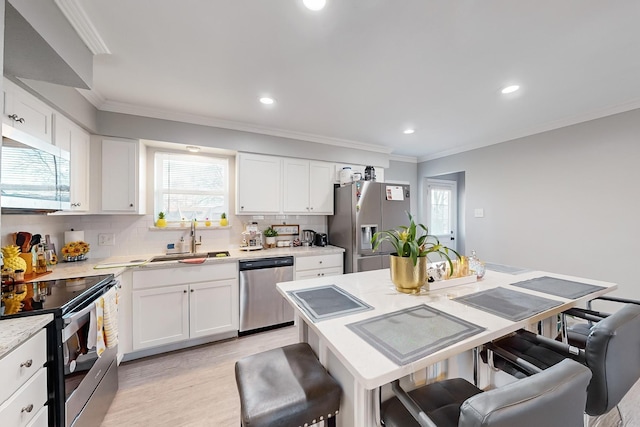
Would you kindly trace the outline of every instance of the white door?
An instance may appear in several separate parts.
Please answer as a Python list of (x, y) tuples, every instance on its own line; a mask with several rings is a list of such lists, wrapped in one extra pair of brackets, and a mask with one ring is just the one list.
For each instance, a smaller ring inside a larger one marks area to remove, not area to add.
[(431, 179), (426, 179), (425, 190), (426, 210), (427, 220), (425, 225), (428, 227), (429, 234), (434, 235), (439, 239), (441, 244), (457, 251), (456, 241), (457, 235), (457, 183), (454, 181)]

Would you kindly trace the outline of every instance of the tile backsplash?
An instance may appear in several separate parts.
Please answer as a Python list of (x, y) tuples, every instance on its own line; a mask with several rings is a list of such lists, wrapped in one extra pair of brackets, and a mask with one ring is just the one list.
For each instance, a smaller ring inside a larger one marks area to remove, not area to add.
[[(103, 258), (114, 256), (161, 254), (165, 252), (167, 244), (178, 242), (182, 236), (187, 242), (191, 239), (189, 227), (173, 229), (169, 228), (160, 230), (154, 228), (154, 218), (150, 215), (2, 215), (1, 221), (2, 229), (1, 245), (5, 246), (14, 243), (12, 234), (21, 231), (41, 235), (44, 242), (44, 235), (49, 235), (58, 252), (64, 244), (64, 232), (72, 230), (84, 230), (84, 239), (91, 247), (88, 257), (93, 258)], [(273, 224), (297, 224), (301, 229), (312, 229), (318, 232), (327, 232), (327, 216), (299, 216), (293, 215), (281, 216), (260, 216), (258, 220), (251, 216), (229, 216), (230, 227), (222, 229), (208, 228), (200, 222), (197, 229), (198, 238), (202, 235), (202, 245), (198, 248), (199, 252), (219, 250), (238, 247), (241, 241), (241, 234), (247, 223), (257, 222), (261, 231)], [(109, 234), (114, 236), (114, 246), (98, 246), (99, 234)]]

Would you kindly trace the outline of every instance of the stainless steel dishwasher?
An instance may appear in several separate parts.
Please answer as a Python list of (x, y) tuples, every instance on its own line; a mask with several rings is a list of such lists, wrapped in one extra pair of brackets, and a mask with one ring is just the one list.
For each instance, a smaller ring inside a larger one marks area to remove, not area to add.
[(239, 332), (244, 333), (293, 322), (294, 313), (292, 308), (278, 292), (276, 288), (277, 282), (293, 281), (293, 257), (279, 257), (275, 258), (264, 258), (239, 261), (240, 289), (240, 321)]

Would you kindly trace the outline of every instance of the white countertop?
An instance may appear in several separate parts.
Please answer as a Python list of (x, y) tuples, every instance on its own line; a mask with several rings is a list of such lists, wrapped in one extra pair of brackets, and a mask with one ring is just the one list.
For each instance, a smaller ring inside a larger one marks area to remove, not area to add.
[(53, 320), (53, 314), (41, 314), (43, 315), (30, 316), (0, 320), (0, 359), (34, 335)]
[[(188, 268), (190, 265), (172, 261), (148, 263), (135, 266), (125, 267), (124, 265), (137, 261), (143, 263), (155, 256), (159, 256), (164, 254), (140, 254), (142, 255), (121, 256), (105, 258), (89, 258), (83, 261), (73, 262), (61, 262), (54, 266), (52, 272), (32, 280), (33, 281), (54, 280), (75, 277), (80, 277), (107, 274), (119, 275), (127, 268), (151, 268), (155, 269), (162, 268)], [(247, 259), (289, 256), (299, 257), (343, 253), (345, 249), (329, 245), (325, 247), (319, 247), (315, 246), (305, 247), (274, 248), (250, 251), (244, 251), (237, 248), (218, 250), (229, 250), (230, 257), (207, 258), (205, 264), (236, 262)], [(114, 267), (104, 268), (95, 268), (109, 265)]]
[[(276, 286), (294, 308), (303, 321), (312, 330), (364, 388), (370, 390), (502, 336), (567, 309), (589, 299), (617, 288), (616, 284), (580, 278), (580, 282), (601, 286), (607, 289), (573, 300), (509, 286), (511, 284), (536, 277), (547, 276), (573, 280), (578, 278), (537, 271), (515, 275), (488, 271), (482, 280), (469, 284), (413, 295), (398, 293), (391, 281), (389, 269), (280, 283)], [(345, 325), (414, 306), (424, 304), (485, 328), (486, 330), (409, 364), (399, 366), (375, 349)], [(500, 286), (566, 303), (518, 322), (508, 320), (454, 301), (453, 298)], [(375, 308), (371, 310), (320, 321), (315, 324), (285, 292), (331, 284), (335, 285)]]

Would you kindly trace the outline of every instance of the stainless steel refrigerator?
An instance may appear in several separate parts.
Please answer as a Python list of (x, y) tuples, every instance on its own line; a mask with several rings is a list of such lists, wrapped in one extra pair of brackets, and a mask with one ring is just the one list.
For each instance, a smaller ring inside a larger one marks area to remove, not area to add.
[(372, 249), (371, 238), (374, 233), (384, 230), (394, 229), (401, 225), (409, 225), (409, 220), (406, 212), (410, 211), (410, 192), (409, 185), (388, 184), (371, 181), (358, 181), (335, 189), (334, 210), (335, 214), (328, 219), (329, 244), (345, 248), (345, 273), (375, 270), (389, 267), (389, 253), (393, 251), (393, 247), (386, 241), (375, 253)]

